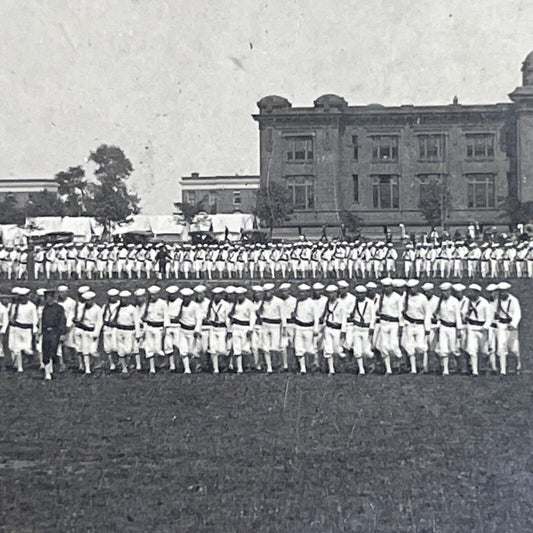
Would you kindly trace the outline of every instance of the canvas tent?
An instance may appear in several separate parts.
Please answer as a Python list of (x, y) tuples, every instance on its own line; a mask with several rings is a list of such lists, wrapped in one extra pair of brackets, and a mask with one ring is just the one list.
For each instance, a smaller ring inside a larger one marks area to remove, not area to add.
[(158, 240), (163, 240), (169, 242), (173, 242), (187, 240), (188, 236), (187, 228), (180, 219), (172, 215), (135, 215), (132, 220), (116, 227), (112, 234), (118, 236), (128, 234), (142, 234)]
[(50, 216), (48, 217), (30, 217), (26, 219), (26, 227), (25, 231), (28, 236), (37, 236), (60, 232), (72, 232), (74, 242), (90, 242), (93, 237), (101, 237), (104, 228), (91, 217), (58, 217)]

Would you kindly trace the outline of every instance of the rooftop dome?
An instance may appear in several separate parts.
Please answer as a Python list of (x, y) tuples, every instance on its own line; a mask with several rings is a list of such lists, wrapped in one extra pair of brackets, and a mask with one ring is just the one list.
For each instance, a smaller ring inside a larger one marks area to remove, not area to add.
[(261, 111), (272, 112), (273, 109), (286, 109), (291, 107), (292, 105), (286, 98), (276, 95), (271, 95), (263, 98), (257, 102), (257, 106)]
[(326, 94), (321, 96), (314, 101), (314, 106), (318, 108), (323, 108), (326, 110), (330, 108), (334, 108), (341, 109), (345, 108), (348, 105), (345, 99), (337, 95), (333, 94)]
[(533, 50), (527, 56), (524, 61), (522, 66), (523, 82), (523, 86), (533, 86)]

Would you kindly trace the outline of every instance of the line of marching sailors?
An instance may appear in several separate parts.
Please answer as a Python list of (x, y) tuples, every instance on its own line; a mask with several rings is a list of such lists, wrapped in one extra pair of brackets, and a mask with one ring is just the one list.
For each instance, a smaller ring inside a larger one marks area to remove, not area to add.
[[(36, 279), (110, 279), (114, 278), (141, 279), (159, 278), (196, 279), (288, 278), (325, 277), (357, 279), (378, 278), (396, 275), (399, 262), (398, 252), (392, 243), (356, 241), (352, 243), (343, 241), (317, 242), (302, 241), (289, 244), (244, 244), (228, 243), (191, 245), (187, 244), (71, 244), (35, 248), (34, 263)], [(533, 242), (467, 244), (462, 241), (445, 241), (440, 244), (407, 244), (400, 258), (403, 263), (403, 276), (407, 278), (438, 277), (445, 279), (452, 277), (486, 278), (533, 277)], [(26, 275), (28, 251), (24, 248), (8, 250), (0, 246), (0, 271), (5, 278), (23, 279)]]
[(295, 297), (290, 283), (255, 285), (249, 290), (243, 286), (214, 287), (209, 297), (205, 286), (179, 288), (175, 285), (167, 287), (163, 298), (161, 288), (156, 285), (131, 291), (110, 289), (103, 307), (95, 303), (95, 293), (87, 286), (79, 287), (76, 300), (70, 297), (66, 286), (58, 287), (56, 303), (53, 289), (39, 293), (46, 299), (36, 305), (28, 299), (28, 288), (13, 288), (14, 301), (8, 307), (0, 306), (4, 334), (8, 334), (8, 347), (18, 371), (23, 372), (23, 355), (38, 351), (46, 379), (51, 379), (55, 357), (62, 368), (67, 357), (76, 356), (80, 371), (90, 374), (95, 365), (102, 366), (100, 354), (104, 355), (110, 370), (115, 370), (117, 363), (124, 374), (131, 368), (142, 370), (142, 353), (148, 364), (150, 373), (156, 373), (156, 358), (167, 358), (169, 371), (176, 371), (180, 359), (185, 374), (208, 368), (218, 374), (221, 361), (238, 374), (244, 371), (243, 357), (247, 358), (255, 369), (272, 373), (277, 360), (283, 370), (289, 370), (289, 356), (295, 356), (300, 373), (319, 369), (323, 362), (331, 375), (341, 360), (353, 355), (360, 375), (374, 367), (374, 357), (378, 353), (388, 375), (407, 360), (411, 373), (429, 372), (430, 356), (438, 356), (443, 376), (450, 373), (450, 357), (458, 371), (479, 375), (479, 357), (487, 357), (492, 371), (506, 374), (509, 354), (517, 358), (516, 370), (521, 370), (518, 331), (521, 315), (519, 300), (509, 292), (510, 284), (505, 281), (487, 286), (485, 298), (481, 286), (441, 283), (437, 296), (432, 283), (420, 285), (419, 281), (385, 278), (380, 281), (381, 291), (375, 282), (356, 285), (352, 293), (349, 283), (343, 280), (325, 287), (320, 283), (297, 285)]

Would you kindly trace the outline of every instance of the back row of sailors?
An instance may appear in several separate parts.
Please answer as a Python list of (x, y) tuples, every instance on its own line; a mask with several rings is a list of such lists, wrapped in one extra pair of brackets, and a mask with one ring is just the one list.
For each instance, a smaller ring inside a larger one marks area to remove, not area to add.
[[(75, 356), (80, 370), (91, 374), (91, 366), (101, 365), (100, 354), (104, 355), (110, 370), (115, 370), (117, 359), (121, 370), (126, 374), (131, 367), (141, 370), (144, 356), (151, 374), (156, 372), (156, 358), (167, 358), (170, 371), (175, 371), (180, 360), (186, 374), (209, 366), (217, 374), (221, 359), (226, 360), (228, 368), (243, 373), (243, 356), (250, 356), (253, 368), (271, 373), (278, 358), (282, 370), (289, 370), (289, 356), (295, 355), (300, 373), (320, 368), (322, 361), (331, 375), (341, 360), (353, 355), (360, 375), (373, 366), (374, 354), (380, 354), (386, 375), (406, 359), (412, 373), (429, 370), (429, 355), (438, 355), (443, 376), (450, 373), (450, 357), (477, 376), (479, 372), (479, 356), (487, 356), (492, 370), (506, 374), (508, 354), (515, 354), (520, 369), (518, 330), (521, 314), (518, 299), (509, 293), (510, 285), (505, 281), (487, 286), (484, 298), (481, 286), (441, 283), (438, 297), (431, 282), (420, 286), (418, 280), (393, 280), (385, 277), (380, 283), (382, 290), (373, 282), (357, 285), (351, 292), (349, 283), (343, 280), (327, 286), (301, 284), (294, 288), (284, 282), (276, 289), (272, 283), (252, 287), (251, 295), (246, 287), (215, 287), (207, 298), (207, 288), (202, 285), (191, 288), (166, 287), (166, 297), (161, 297), (162, 290), (155, 285), (132, 292), (109, 289), (106, 303), (101, 306), (95, 303), (95, 294), (88, 286), (80, 287), (76, 300), (70, 297), (66, 285), (58, 288), (58, 302), (65, 311), (66, 332), (61, 338), (58, 356), (61, 368), (66, 357)], [(17, 369), (22, 372), (23, 355), (34, 350), (33, 336), (41, 334), (42, 303), (37, 306), (28, 299), (29, 289), (15, 289), (15, 299), (7, 309), (1, 305), (2, 333), (8, 334), (8, 346)], [(50, 378), (53, 369), (49, 367), (46, 377)]]

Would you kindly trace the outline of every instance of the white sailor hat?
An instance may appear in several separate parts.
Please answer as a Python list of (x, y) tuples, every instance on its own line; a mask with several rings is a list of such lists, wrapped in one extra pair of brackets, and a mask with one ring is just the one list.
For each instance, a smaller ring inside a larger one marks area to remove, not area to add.
[(225, 289), (223, 287), (217, 286), (212, 289), (212, 293), (215, 294), (219, 294), (223, 293)]
[(367, 283), (366, 286), (367, 289), (377, 289), (378, 285), (375, 282), (371, 281)]
[(112, 288), (107, 291), (107, 295), (113, 297), (113, 296), (117, 296), (119, 295), (119, 291), (115, 288)]
[(308, 285), (304, 283), (297, 286), (298, 290), (304, 292), (302, 291), (307, 291), (311, 290), (311, 287)]
[(27, 287), (21, 287), (20, 286), (18, 295), (19, 294), (23, 296), (27, 295), (32, 291)]
[(263, 286), (263, 290), (266, 291), (270, 291), (274, 289), (275, 285), (272, 283), (265, 283)]
[(147, 291), (149, 292), (147, 293), (154, 295), (160, 293), (161, 290), (159, 286), (155, 285), (151, 285), (153, 286), (148, 287)]
[(452, 285), (453, 290), (458, 291), (456, 292), (464, 291), (466, 288), (466, 286), (460, 283), (456, 283)]
[(11, 289), (11, 293), (16, 295), (20, 295), (20, 287), (19, 287), (16, 286)]
[(482, 290), (481, 286), (475, 283), (471, 284), (467, 287), (471, 290), (481, 292)]
[(60, 292), (68, 292), (68, 286), (64, 285), (60, 285), (59, 287), (58, 285), (57, 291)]
[(119, 297), (122, 298), (128, 298), (132, 296), (131, 292), (128, 290), (122, 290), (121, 292), (120, 290)]
[(423, 284), (421, 288), (422, 288), (422, 290), (426, 291), (434, 289), (434, 284), (430, 282), (427, 282)]
[(322, 290), (324, 289), (324, 285), (323, 284), (319, 282), (315, 282), (312, 286), (312, 289), (315, 290)]
[(326, 292), (331, 293), (339, 291), (337, 285), (331, 284), (325, 288), (325, 289)]
[(247, 293), (247, 291), (246, 287), (242, 286), (238, 286), (240, 287), (236, 287), (235, 292), (239, 295), (243, 295)]
[(449, 290), (452, 288), (452, 284), (449, 282), (443, 282), (439, 285), (439, 289), (444, 291), (445, 290)]
[(188, 287), (185, 287), (181, 289), (180, 292), (182, 296), (192, 296), (194, 293), (194, 291)]
[(83, 291), (81, 298), (82, 296), (82, 299), (87, 301), (95, 298), (96, 294), (93, 291), (89, 290), (84, 292)]
[(167, 287), (166, 286), (165, 292), (166, 290), (167, 294), (175, 294), (179, 292), (179, 287), (175, 285), (171, 285)]
[(280, 284), (279, 289), (282, 290), (289, 290), (291, 288), (291, 284), (286, 282)]
[(45, 294), (47, 289), (43, 288), (39, 288), (36, 290), (36, 294), (39, 296), (44, 296)]
[(491, 283), (486, 286), (486, 291), (488, 292), (492, 292), (498, 289), (498, 285), (493, 283)]
[(508, 290), (511, 288), (511, 284), (505, 281), (501, 281), (497, 286), (497, 289), (500, 290)]
[(78, 289), (78, 293), (81, 294), (82, 294), (90, 290), (90, 287), (88, 286), (80, 286)]
[(204, 293), (206, 290), (207, 289), (205, 285), (200, 284), (200, 285), (195, 286), (193, 290), (197, 293)]
[(339, 280), (337, 284), (339, 288), (347, 288), (349, 287), (349, 283), (347, 281), (343, 280)]
[(134, 291), (135, 296), (144, 296), (146, 293), (146, 289), (142, 288), (139, 288)]
[(390, 278), (383, 278), (381, 281), (381, 285), (384, 286), (391, 286), (392, 284), (392, 279)]
[(418, 286), (419, 285), (419, 281), (415, 279), (409, 279), (406, 284), (408, 288), (413, 288)]
[(253, 285), (251, 288), (252, 291), (257, 293), (262, 292), (264, 290), (262, 286), (258, 285)]
[(355, 288), (355, 292), (359, 294), (363, 294), (367, 292), (367, 288), (363, 285), (357, 285)]
[(234, 294), (236, 292), (236, 288), (234, 286), (230, 285), (228, 285), (225, 289), (225, 293), (228, 294)]
[(393, 279), (392, 282), (392, 286), (396, 288), (402, 288), (406, 286), (406, 281), (403, 279)]

